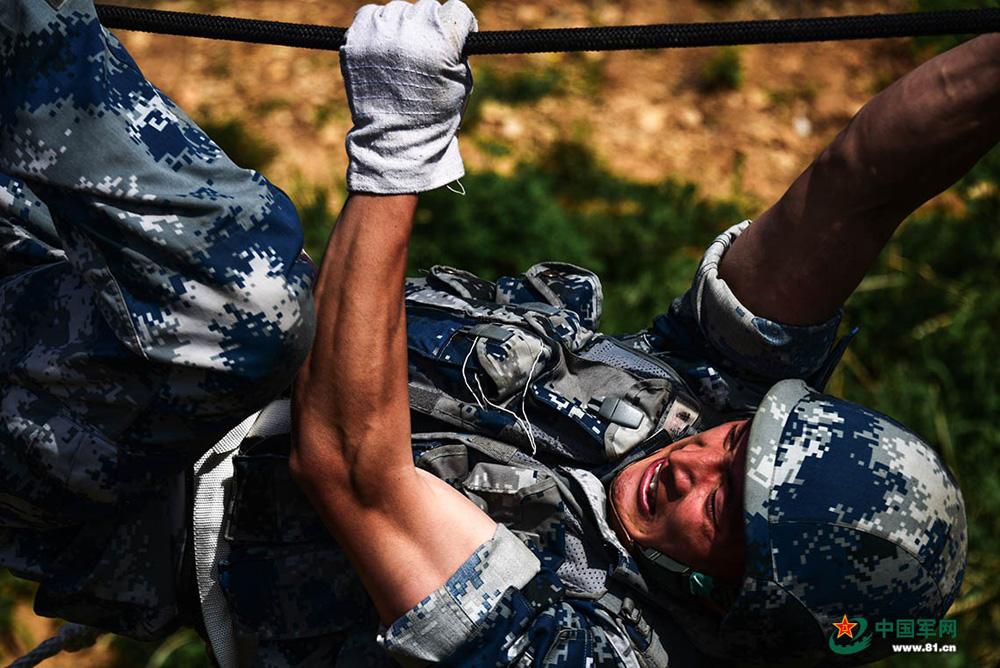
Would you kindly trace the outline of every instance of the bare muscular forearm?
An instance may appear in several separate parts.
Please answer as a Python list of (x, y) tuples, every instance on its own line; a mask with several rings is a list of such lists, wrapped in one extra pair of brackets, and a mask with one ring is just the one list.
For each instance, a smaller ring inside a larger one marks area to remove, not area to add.
[[(316, 283), (317, 329), (313, 348), (297, 378), (294, 401), (296, 436), (291, 462), (298, 479), (328, 495), (349, 493), (364, 503), (372, 482), (395, 466), (411, 469), (403, 285), (408, 244), (416, 201), (416, 195), (382, 196), (355, 194), (350, 197), (331, 236)], [(379, 476), (370, 474), (377, 467)]]
[(923, 64), (869, 101), (774, 206), (764, 213), (736, 242), (721, 262), (720, 274), (740, 301), (756, 314), (790, 324), (815, 324), (830, 318), (854, 290), (898, 225), (916, 208), (948, 187), (1000, 140), (1000, 35), (986, 35), (964, 44)]
[[(311, 352), (297, 379), (293, 401), (294, 436), (290, 464), (292, 474), (354, 565), (384, 622), (389, 623), (443, 584), (477, 547), (493, 536), (496, 526), (480, 509), (446, 483), (415, 467), (412, 460), (407, 379), (407, 353), (403, 285), (407, 250), (417, 196), (377, 196), (355, 194), (348, 201), (328, 245), (315, 290), (317, 306), (317, 333)], [(446, 532), (441, 529), (442, 519), (450, 525)]]
[[(424, 193), (464, 174), (455, 134), (472, 78), (460, 52), (467, 36), (477, 26), (473, 14), (462, 2), (367, 5), (358, 10), (339, 55), (355, 125), (347, 137), (349, 199), (330, 240), (316, 284), (317, 332), (311, 352), (297, 378), (293, 399), (293, 444), (289, 463), (293, 477), (351, 561), (383, 621), (388, 624), (443, 585), (480, 545), (493, 538), (497, 525), (469, 499), (447, 483), (413, 465), (409, 411), (404, 272), (417, 195), (388, 193)], [(405, 76), (385, 78), (385, 64), (405, 64)]]

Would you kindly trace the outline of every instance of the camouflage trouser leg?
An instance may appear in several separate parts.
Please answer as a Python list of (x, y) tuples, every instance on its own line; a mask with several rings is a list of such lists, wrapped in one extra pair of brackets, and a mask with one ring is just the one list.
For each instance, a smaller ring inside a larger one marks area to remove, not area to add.
[[(73, 527), (115, 524), (112, 517), (165, 494), (163, 483), (213, 444), (218, 437), (288, 384), (312, 341), (311, 265), (301, 253), (302, 234), (292, 203), (259, 174), (237, 168), (173, 103), (147, 82), (123, 47), (98, 24), (91, 0), (4, 0), (0, 5), (0, 453), (0, 564), (42, 580), (81, 563), (70, 548), (82, 540)], [(112, 532), (104, 551), (137, 531)]]

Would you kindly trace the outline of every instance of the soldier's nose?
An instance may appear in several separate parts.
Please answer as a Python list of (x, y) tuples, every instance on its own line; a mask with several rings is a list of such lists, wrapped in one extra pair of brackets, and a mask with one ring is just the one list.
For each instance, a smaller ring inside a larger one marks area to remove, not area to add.
[(691, 488), (707, 481), (715, 481), (724, 470), (724, 457), (708, 448), (682, 448), (668, 457), (670, 479), (677, 495), (682, 496), (688, 493)]

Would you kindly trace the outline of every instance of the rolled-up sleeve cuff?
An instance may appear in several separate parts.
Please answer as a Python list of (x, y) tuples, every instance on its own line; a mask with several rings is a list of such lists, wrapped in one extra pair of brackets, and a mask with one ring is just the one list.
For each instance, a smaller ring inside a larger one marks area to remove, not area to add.
[(443, 585), (399, 618), (379, 636), (379, 643), (405, 666), (445, 660), (472, 637), (509, 587), (522, 588), (540, 571), (540, 561), (520, 540), (503, 525), (498, 525), (493, 538), (481, 545)]
[(727, 284), (718, 274), (719, 263), (734, 241), (752, 223), (745, 221), (728, 229), (717, 237), (707, 249), (695, 277), (692, 287), (684, 298), (688, 300), (701, 331), (713, 346), (735, 366), (767, 378), (807, 378), (819, 368), (831, 350), (842, 315), (841, 311), (824, 323), (806, 326), (788, 325), (755, 315), (740, 303)]

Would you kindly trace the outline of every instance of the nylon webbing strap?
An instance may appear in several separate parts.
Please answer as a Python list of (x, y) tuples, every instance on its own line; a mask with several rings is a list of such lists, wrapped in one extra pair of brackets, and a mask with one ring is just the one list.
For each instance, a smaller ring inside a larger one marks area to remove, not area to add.
[(259, 412), (251, 415), (230, 431), (195, 463), (193, 484), (192, 533), (196, 580), (202, 617), (208, 640), (217, 663), (222, 668), (234, 668), (240, 665), (235, 633), (227, 603), (218, 578), (218, 563), (229, 555), (229, 544), (222, 533), (226, 515), (226, 493), (230, 486), (234, 468), (232, 457), (258, 419)]
[[(912, 13), (723, 22), (477, 32), (469, 36), (464, 53), (468, 55), (696, 47), (728, 45), (766, 44), (1000, 32), (1000, 8)], [(345, 28), (228, 17), (98, 4), (98, 16), (107, 28), (318, 49), (336, 50), (344, 43)]]

